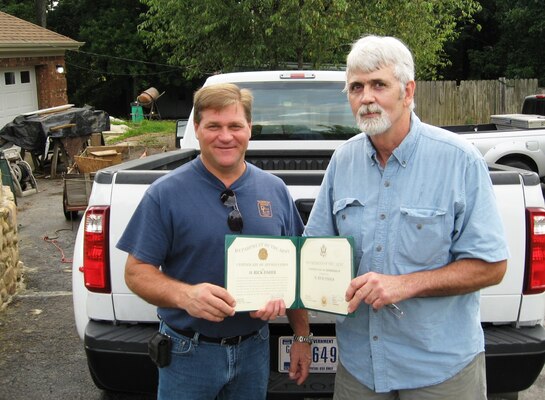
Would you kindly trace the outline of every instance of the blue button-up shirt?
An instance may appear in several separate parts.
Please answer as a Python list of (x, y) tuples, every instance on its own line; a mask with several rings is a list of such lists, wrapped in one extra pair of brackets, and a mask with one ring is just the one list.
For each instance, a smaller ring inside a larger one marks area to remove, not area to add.
[[(423, 123), (412, 113), (410, 133), (394, 151), (383, 169), (378, 162), (374, 146), (365, 134), (361, 134), (340, 145), (332, 158), (305, 230), (305, 236), (338, 235), (354, 236), (355, 242), (355, 256), (359, 275), (372, 271), (384, 274), (396, 275), (439, 268), (459, 259), (475, 258), (490, 262), (508, 259), (508, 251), (487, 166), (479, 152), (468, 142), (452, 133)], [(362, 303), (353, 318), (338, 317), (336, 329), (342, 365), (360, 382), (377, 392), (424, 387), (445, 381), (461, 370), (480, 352), (484, 351), (484, 341), (479, 312), (479, 292), (464, 295), (407, 299), (397, 304), (404, 314), (400, 319), (387, 308), (376, 311)]]

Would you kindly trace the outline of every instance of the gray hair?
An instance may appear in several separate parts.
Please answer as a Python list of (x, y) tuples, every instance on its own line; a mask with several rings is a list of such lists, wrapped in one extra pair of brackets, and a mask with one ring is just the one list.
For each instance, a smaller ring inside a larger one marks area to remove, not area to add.
[[(415, 73), (413, 57), (410, 50), (403, 42), (396, 38), (387, 36), (382, 36), (368, 35), (361, 38), (353, 44), (350, 52), (347, 57), (347, 62), (346, 73), (347, 77), (358, 71), (366, 73), (375, 71), (381, 68), (393, 66), (394, 72), (394, 76), (400, 81), (402, 93), (404, 91), (407, 83), (414, 80)], [(414, 101), (411, 105), (411, 111), (414, 107)]]

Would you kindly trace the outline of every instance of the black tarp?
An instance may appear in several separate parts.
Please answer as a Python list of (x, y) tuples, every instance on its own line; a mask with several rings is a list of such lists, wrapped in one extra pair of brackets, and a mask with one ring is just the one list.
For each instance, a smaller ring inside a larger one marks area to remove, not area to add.
[[(110, 130), (110, 125), (109, 116), (105, 111), (97, 110), (90, 106), (86, 106), (81, 108), (70, 108), (66, 110), (50, 113), (41, 114), (23, 115), (18, 116), (11, 122), (5, 125), (0, 131), (0, 139), (14, 144), (25, 150), (35, 153), (43, 153), (46, 146), (47, 137), (57, 138), (86, 136), (96, 133)], [(73, 124), (76, 126), (68, 128), (52, 131), (51, 129), (62, 125)]]

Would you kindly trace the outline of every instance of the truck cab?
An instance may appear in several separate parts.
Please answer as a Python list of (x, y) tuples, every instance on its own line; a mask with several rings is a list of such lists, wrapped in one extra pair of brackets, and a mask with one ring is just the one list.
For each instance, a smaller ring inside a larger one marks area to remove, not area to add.
[(545, 94), (537, 94), (531, 95), (525, 97), (523, 104), (522, 110), (522, 114), (528, 114), (541, 115), (545, 116)]

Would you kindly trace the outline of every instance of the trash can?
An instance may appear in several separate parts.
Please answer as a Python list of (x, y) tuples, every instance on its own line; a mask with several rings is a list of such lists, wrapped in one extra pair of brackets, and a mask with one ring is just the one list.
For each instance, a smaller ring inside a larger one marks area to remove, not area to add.
[(143, 107), (141, 106), (137, 103), (132, 103), (131, 106), (131, 113), (132, 121), (133, 123), (137, 123), (143, 121), (144, 117), (143, 111)]

